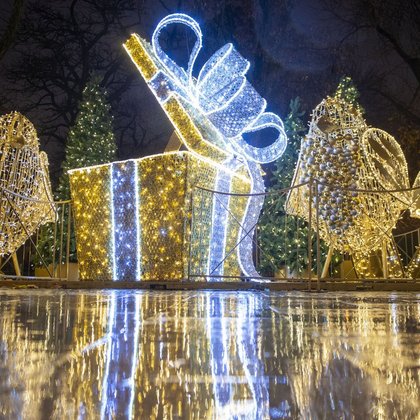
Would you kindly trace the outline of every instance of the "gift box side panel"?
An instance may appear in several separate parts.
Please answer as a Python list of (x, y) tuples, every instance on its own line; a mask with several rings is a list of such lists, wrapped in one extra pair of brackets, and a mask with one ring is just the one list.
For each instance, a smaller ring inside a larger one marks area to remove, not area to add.
[(70, 172), (70, 185), (74, 208), (74, 216), (76, 228), (77, 251), (79, 266), (79, 275), (81, 280), (114, 280), (112, 250), (113, 242), (112, 217), (111, 164), (96, 167), (76, 170)]
[(185, 272), (184, 268), (186, 251), (184, 247), (184, 227), (187, 223), (188, 215), (185, 210), (186, 181), (187, 165), (188, 161), (186, 152), (157, 155), (137, 161), (138, 184), (140, 204), (139, 208), (140, 216), (140, 244), (141, 254), (140, 263), (142, 280), (182, 280)]
[[(192, 275), (191, 279), (195, 279), (194, 275), (202, 275), (207, 274), (208, 259), (210, 244), (210, 238), (212, 222), (212, 208), (213, 204), (212, 195), (208, 192), (196, 187), (202, 187), (210, 189), (214, 189), (218, 168), (207, 161), (200, 159), (190, 154), (187, 180), (188, 186), (186, 197), (186, 209), (189, 214), (188, 224), (185, 230), (184, 243), (184, 248), (189, 252), (185, 256), (186, 263), (183, 267), (187, 270), (185, 276)], [(203, 278), (196, 278), (202, 281)]]
[[(249, 193), (251, 185), (249, 178), (245, 172), (239, 171), (234, 174), (218, 165), (212, 164), (191, 154), (189, 158), (188, 185), (187, 197), (188, 203), (186, 207), (190, 209), (191, 221), (186, 232), (186, 243), (189, 249), (189, 265), (185, 265), (191, 275), (202, 280), (208, 273), (210, 247), (216, 248), (222, 245), (221, 243), (211, 243), (211, 233), (213, 224), (217, 225), (222, 221), (212, 215), (215, 202), (220, 201), (221, 196), (209, 190), (215, 190), (216, 178), (225, 175), (231, 179), (230, 192), (234, 194), (245, 194)], [(238, 236), (248, 198), (244, 196), (228, 196), (226, 204), (226, 226), (221, 228), (226, 230), (226, 241), (224, 253), (224, 260), (216, 261), (216, 266), (223, 265), (223, 275), (228, 276), (240, 276), (241, 272), (238, 263), (237, 250)], [(219, 280), (215, 276), (214, 280)], [(224, 277), (223, 281), (228, 280)]]

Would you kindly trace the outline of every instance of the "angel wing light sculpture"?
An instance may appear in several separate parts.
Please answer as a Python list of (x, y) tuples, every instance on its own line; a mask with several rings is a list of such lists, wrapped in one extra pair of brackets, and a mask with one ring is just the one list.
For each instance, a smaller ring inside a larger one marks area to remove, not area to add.
[(316, 223), (316, 205), (318, 205), (318, 225), (321, 238), (330, 245), (329, 257), (334, 249), (351, 255), (358, 273), (367, 276), (372, 276), (366, 263), (373, 251), (382, 253), (383, 261), (389, 261), (382, 273), (398, 277), (403, 276), (403, 268), (392, 240), (392, 231), (403, 210), (412, 208), (414, 200), (413, 193), (410, 189), (407, 165), (403, 152), (394, 138), (383, 130), (368, 127), (360, 112), (350, 104), (341, 99), (328, 97), (314, 109), (308, 133), (302, 142), (300, 154), (293, 182), (294, 186), (307, 182), (311, 179), (317, 180), (317, 189), (312, 196), (312, 202), (309, 202), (309, 187), (305, 186), (291, 191), (286, 204), (286, 211), (290, 214), (299, 216), (308, 220), (309, 206), (312, 206), (313, 222)]

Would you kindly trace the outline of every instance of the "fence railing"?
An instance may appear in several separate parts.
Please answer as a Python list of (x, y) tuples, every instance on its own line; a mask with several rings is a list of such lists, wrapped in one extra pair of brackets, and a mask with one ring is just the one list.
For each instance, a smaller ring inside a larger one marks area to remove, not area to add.
[[(293, 187), (263, 194), (265, 199), (261, 216), (253, 234), (253, 262), (263, 281), (296, 280), (308, 281), (308, 288), (314, 279), (318, 283), (324, 279), (344, 280), (348, 281), (357, 280), (409, 279), (419, 277), (420, 250), (420, 219), (410, 219), (419, 227), (405, 234), (393, 235), (399, 220), (412, 211), (418, 189), (385, 191), (344, 189), (314, 180)], [(225, 281), (236, 279), (255, 279), (245, 275), (237, 265), (237, 254), (241, 242), (248, 233), (244, 230), (242, 218), (245, 205), (251, 195), (220, 192), (204, 188), (196, 187), (192, 195), (191, 245), (190, 249), (189, 278)], [(214, 203), (222, 203), (226, 213), (221, 219), (227, 224), (219, 229), (227, 229), (223, 237), (224, 249), (216, 263), (209, 264), (212, 245), (219, 248), (223, 243), (212, 243), (215, 238), (210, 236), (209, 212)]]
[[(0, 278), (43, 278), (68, 280), (71, 258), (75, 259), (76, 248), (73, 224), (72, 205), (71, 201), (43, 202), (20, 195), (6, 189), (0, 189), (2, 207), (0, 214)], [(19, 244), (12, 244), (13, 235), (19, 238)], [(35, 224), (30, 220), (36, 212), (36, 220)], [(34, 211), (31, 206), (38, 206)], [(23, 207), (27, 207), (25, 211), (21, 211)], [(19, 206), (15, 205), (19, 201)]]
[[(251, 194), (232, 194), (196, 187), (191, 195), (191, 217), (186, 219), (189, 245), (187, 280), (227, 281), (251, 279), (244, 274), (238, 261), (237, 254), (244, 240), (252, 234), (252, 258), (262, 281), (307, 281), (308, 288), (317, 287), (324, 278), (337, 281), (396, 279), (420, 278), (420, 219), (409, 219), (416, 225), (407, 233), (393, 234), (398, 221), (413, 210), (413, 201), (419, 189), (390, 191), (345, 190), (313, 180), (296, 187), (261, 194), (265, 200), (261, 216), (257, 225), (245, 230), (243, 222), (244, 211)], [(49, 214), (30, 230), (24, 217), (32, 212), (21, 212), (13, 203), (24, 200), (29, 207), (32, 200), (3, 189), (0, 193), (2, 198), (2, 209), (0, 213), (0, 278), (45, 278), (65, 280), (78, 277), (71, 262), (76, 261), (76, 245), (71, 201), (49, 203)], [(21, 245), (12, 252), (4, 252), (4, 246), (12, 219), (24, 234)], [(213, 206), (217, 201), (226, 212), (222, 220), (214, 220), (212, 216)], [(211, 243), (217, 229), (221, 230), (220, 234), (225, 244), (221, 252), (221, 243)], [(327, 197), (341, 197), (335, 204), (333, 211), (328, 208)], [(212, 245), (219, 249), (209, 258)], [(7, 216), (3, 203), (8, 203)], [(327, 187), (328, 196), (324, 195)]]

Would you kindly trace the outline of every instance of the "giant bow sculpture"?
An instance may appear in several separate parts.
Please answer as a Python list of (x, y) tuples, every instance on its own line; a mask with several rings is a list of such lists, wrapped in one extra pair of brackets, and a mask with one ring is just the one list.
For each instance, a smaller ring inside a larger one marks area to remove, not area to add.
[[(221, 168), (216, 179), (215, 190), (229, 193), (233, 174), (246, 170), (251, 181), (250, 194), (265, 192), (259, 164), (274, 161), (283, 154), (287, 142), (282, 121), (276, 114), (265, 111), (267, 103), (255, 90), (245, 77), (250, 65), (235, 49), (232, 44), (227, 44), (217, 51), (202, 67), (196, 79), (193, 75), (193, 67), (202, 46), (202, 33), (197, 21), (184, 14), (173, 14), (166, 17), (157, 25), (152, 38), (152, 45), (134, 34), (124, 45), (129, 54), (172, 122), (179, 136), (189, 151), (211, 160)], [(226, 240), (226, 225), (228, 217), (229, 197), (225, 195), (214, 198), (209, 255), (207, 271), (209, 275), (222, 275)], [(263, 202), (263, 196), (254, 196), (247, 200), (238, 240), (238, 259), (242, 272), (249, 277), (258, 277), (252, 259), (252, 237)], [(170, 24), (183, 24), (194, 32), (197, 38), (189, 58), (187, 70), (179, 66), (163, 51), (160, 42), (161, 31)], [(277, 139), (269, 146), (260, 148), (249, 145), (243, 138), (244, 133), (260, 130), (267, 127), (274, 128), (278, 133)]]

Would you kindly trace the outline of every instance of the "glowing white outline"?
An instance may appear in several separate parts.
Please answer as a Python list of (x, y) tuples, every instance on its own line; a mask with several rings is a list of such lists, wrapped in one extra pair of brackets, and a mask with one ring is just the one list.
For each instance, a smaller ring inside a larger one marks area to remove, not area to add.
[[(196, 96), (193, 90), (194, 88), (192, 72), (195, 61), (202, 46), (202, 33), (199, 24), (191, 17), (185, 14), (180, 13), (176, 13), (167, 16), (160, 21), (153, 32), (152, 39), (152, 44), (153, 50), (156, 56), (162, 58), (161, 63), (172, 80), (179, 86), (179, 74), (180, 74), (183, 79), (185, 76), (184, 87), (186, 83), (190, 98), (195, 98)], [(163, 51), (158, 41), (161, 30), (167, 26), (174, 23), (178, 23), (183, 24), (191, 28), (195, 32), (197, 39), (191, 53), (188, 64), (187, 71), (175, 64)], [(169, 61), (171, 68), (167, 65)], [(193, 105), (198, 105), (194, 102), (192, 102)], [(178, 74), (174, 73), (174, 70), (179, 73)]]
[[(179, 155), (185, 154), (188, 155), (193, 155), (198, 159), (211, 165), (212, 166), (224, 171), (228, 172), (246, 182), (249, 182), (249, 179), (242, 175), (235, 173), (216, 161), (210, 159), (192, 150), (177, 151), (161, 153), (153, 155), (147, 156), (137, 159), (131, 159), (124, 161), (118, 161), (111, 163), (124, 163), (132, 161), (137, 162), (141, 162), (141, 161), (154, 158), (158, 156)], [(67, 171), (69, 175), (77, 172), (91, 171), (90, 170), (103, 167), (106, 167), (112, 164), (106, 163), (108, 164), (93, 165), (89, 167), (78, 168)], [(228, 154), (221, 149), (220, 149), (219, 149), (224, 155)], [(207, 142), (212, 147), (218, 147), (211, 144)], [(177, 129), (176, 131), (183, 137)]]
[(137, 244), (136, 253), (137, 262), (136, 265), (136, 281), (140, 281), (141, 271), (141, 243), (140, 220), (140, 203), (139, 192), (140, 184), (138, 180), (138, 164), (134, 160), (134, 174), (135, 180), (134, 184), (135, 192), (135, 212), (136, 234), (137, 232), (136, 239), (136, 246)]
[[(258, 131), (267, 128), (274, 128), (278, 130), (279, 134), (277, 140), (270, 145), (262, 148), (259, 148), (252, 146), (245, 142), (241, 135), (235, 138), (236, 141), (232, 143), (235, 150), (236, 150), (243, 155), (249, 160), (262, 164), (268, 163), (278, 159), (282, 156), (287, 146), (287, 137), (285, 133), (283, 123), (279, 116), (270, 112), (264, 112), (259, 115), (258, 119), (245, 129), (243, 133)], [(260, 156), (268, 153), (271, 155), (266, 159)], [(257, 122), (261, 119), (268, 119), (269, 121), (261, 123)]]
[(114, 188), (113, 171), (113, 167), (114, 163), (111, 163), (111, 165), (109, 165), (110, 175), (110, 189), (111, 211), (111, 223), (112, 229), (111, 233), (112, 241), (111, 247), (112, 253), (112, 259), (113, 281), (117, 281), (116, 268), (115, 242), (115, 217), (114, 194)]

